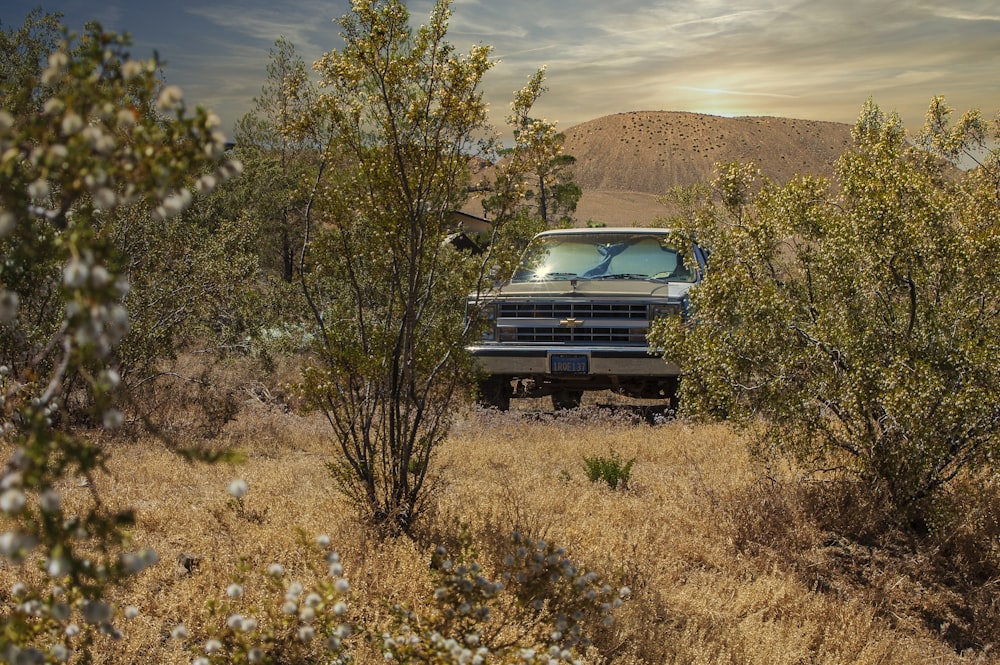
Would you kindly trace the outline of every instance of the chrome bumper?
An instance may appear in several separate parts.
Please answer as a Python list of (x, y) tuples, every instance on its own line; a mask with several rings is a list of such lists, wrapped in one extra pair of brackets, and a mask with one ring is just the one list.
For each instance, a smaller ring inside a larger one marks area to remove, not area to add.
[(493, 375), (528, 376), (550, 376), (550, 355), (555, 354), (586, 354), (589, 359), (589, 375), (653, 377), (672, 377), (680, 375), (680, 367), (674, 363), (664, 361), (662, 357), (651, 354), (645, 348), (629, 347), (588, 347), (532, 346), (499, 344), (471, 346), (466, 348), (482, 371)]

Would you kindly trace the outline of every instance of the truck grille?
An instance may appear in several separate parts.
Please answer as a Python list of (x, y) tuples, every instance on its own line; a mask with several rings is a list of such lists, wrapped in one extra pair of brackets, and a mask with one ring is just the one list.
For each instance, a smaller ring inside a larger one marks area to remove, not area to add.
[(647, 304), (609, 303), (570, 302), (552, 302), (542, 303), (520, 302), (500, 302), (498, 316), (504, 318), (550, 318), (605, 319), (646, 320), (648, 313)]
[(585, 327), (574, 328), (543, 326), (517, 327), (512, 330), (513, 334), (511, 341), (526, 343), (566, 343), (589, 344), (608, 344), (612, 343), (625, 344), (646, 345), (646, 338), (647, 328)]

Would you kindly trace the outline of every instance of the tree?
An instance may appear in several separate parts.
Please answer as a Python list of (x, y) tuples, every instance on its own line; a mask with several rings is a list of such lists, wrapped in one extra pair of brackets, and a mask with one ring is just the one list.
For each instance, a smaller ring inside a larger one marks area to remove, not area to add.
[(328, 418), (343, 459), (331, 468), (342, 490), (377, 524), (395, 533), (408, 531), (424, 504), (433, 452), (447, 432), (456, 396), (468, 382), (469, 362), (460, 349), (473, 328), (463, 317), (464, 298), (488, 275), (487, 258), (476, 261), (443, 242), (456, 229), (452, 216), (467, 196), (470, 156), (493, 151), (486, 106), (479, 88), (484, 74), (492, 67), (487, 46), (475, 46), (463, 57), (446, 40), (450, 1), (436, 1), (428, 24), (411, 31), (407, 9), (399, 0), (356, 2), (351, 13), (341, 18), (345, 47), (326, 54), (317, 64), (325, 91), (316, 104), (331, 125), (333, 138), (318, 180), (305, 283), (319, 333), (315, 361), (304, 371), (303, 394)]
[(949, 148), (936, 154), (910, 146), (899, 119), (868, 102), (853, 130), (854, 146), (837, 162), (837, 187), (805, 176), (783, 186), (756, 182), (752, 167), (726, 165), (715, 183), (720, 204), (701, 211), (690, 229), (711, 252), (708, 276), (692, 293), (690, 322), (664, 321), (651, 333), (651, 341), (685, 369), (680, 395), (685, 410), (755, 427), (776, 448), (794, 453), (817, 469), (841, 466), (873, 485), (903, 521), (926, 527), (947, 484), (964, 470), (988, 467), (1000, 444), (1000, 351), (995, 342), (1000, 331), (998, 201), (988, 167), (963, 176), (939, 156), (954, 157), (982, 137), (983, 121), (969, 116), (954, 133), (949, 129), (944, 105), (934, 100), (923, 142)]
[(104, 32), (93, 23), (78, 40), (60, 29), (59, 45), (40, 61), (38, 55), (52, 46), (52, 17), (30, 17), (27, 23), (45, 27), (4, 34), (5, 54), (19, 54), (19, 62), (4, 61), (5, 77), (0, 84), (0, 436), (10, 454), (0, 476), (0, 555), (12, 566), (36, 557), (47, 576), (30, 575), (14, 590), (16, 601), (5, 606), (5, 629), (0, 638), (0, 655), (10, 661), (66, 660), (71, 649), (84, 654), (98, 632), (116, 634), (113, 607), (103, 600), (105, 589), (156, 560), (154, 552), (128, 552), (126, 529), (134, 518), (130, 510), (111, 511), (95, 493), (90, 502), (64, 511), (58, 488), (67, 475), (86, 478), (102, 466), (105, 453), (89, 436), (66, 427), (63, 415), (70, 401), (78, 398), (89, 407), (93, 421), (113, 431), (123, 419), (116, 400), (121, 381), (116, 354), (131, 324), (124, 303), (129, 291), (128, 256), (119, 251), (112, 232), (116, 214), (142, 210), (156, 220), (176, 217), (190, 202), (192, 184), (205, 189), (234, 171), (222, 161), (224, 144), (216, 116), (202, 108), (187, 117), (180, 90), (158, 81), (158, 62), (131, 59), (126, 38)]
[(293, 281), (304, 238), (304, 212), (309, 192), (303, 185), (312, 181), (318, 168), (319, 156), (328, 139), (324, 134), (324, 124), (310, 121), (315, 108), (317, 92), (309, 78), (307, 68), (291, 42), (281, 36), (271, 50), (266, 81), (259, 96), (254, 101), (254, 109), (239, 120), (235, 131), (236, 153), (247, 168), (239, 184), (243, 188), (246, 208), (259, 228), (262, 258), (264, 265), (277, 271), (285, 282)]
[[(531, 76), (526, 86), (518, 93), (512, 105), (512, 113), (506, 120), (512, 130), (514, 145), (501, 153), (510, 162), (501, 167), (501, 177), (514, 180), (508, 186), (518, 184), (520, 196), (513, 199), (526, 208), (529, 215), (540, 219), (544, 228), (555, 224), (570, 224), (582, 191), (574, 181), (570, 168), (575, 162), (575, 158), (562, 152), (566, 135), (556, 131), (555, 124), (544, 119), (532, 118), (530, 114), (535, 102), (547, 89), (544, 85), (544, 67)], [(499, 212), (494, 210), (502, 198), (495, 197), (484, 206), (488, 212)]]

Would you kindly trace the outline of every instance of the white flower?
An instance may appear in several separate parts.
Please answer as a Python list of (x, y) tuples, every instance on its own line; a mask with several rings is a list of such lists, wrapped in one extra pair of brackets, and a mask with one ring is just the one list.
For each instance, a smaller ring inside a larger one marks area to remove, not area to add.
[(122, 76), (127, 79), (131, 79), (140, 75), (143, 70), (143, 62), (130, 59), (122, 63), (121, 70)]
[(50, 577), (60, 578), (70, 573), (71, 566), (70, 561), (66, 558), (61, 556), (50, 559), (47, 565), (46, 570)]
[(297, 614), (298, 610), (297, 604), (291, 600), (286, 600), (282, 606), (282, 610), (283, 614), (289, 615), (293, 615)]
[(42, 106), (42, 112), (46, 115), (57, 115), (66, 110), (66, 103), (57, 97), (49, 97)]
[(120, 374), (114, 368), (109, 368), (102, 371), (98, 376), (98, 382), (101, 388), (106, 391), (113, 391), (120, 385)]
[(305, 600), (305, 604), (309, 607), (315, 608), (319, 606), (322, 602), (322, 597), (317, 593), (313, 592), (308, 595)]
[(231, 629), (235, 630), (241, 626), (244, 620), (243, 616), (239, 614), (232, 614), (227, 619), (227, 626)]
[(50, 187), (48, 181), (44, 179), (39, 179), (34, 181), (28, 185), (28, 193), (31, 198), (37, 200), (47, 198), (50, 192)]
[(202, 194), (206, 194), (212, 192), (215, 188), (217, 184), (217, 179), (212, 174), (207, 174), (200, 177), (196, 182), (195, 186), (197, 191)]
[(131, 605), (125, 608), (124, 613), (125, 618), (130, 620), (136, 618), (140, 613), (139, 609), (135, 606)]
[(315, 634), (314, 627), (306, 625), (299, 628), (298, 635), (300, 641), (304, 642), (308, 642), (312, 640)]
[(222, 644), (219, 640), (215, 639), (209, 639), (205, 645), (205, 652), (209, 654), (213, 654), (217, 652), (222, 648)]
[(117, 113), (117, 120), (118, 126), (124, 129), (132, 129), (137, 123), (136, 115), (130, 108), (122, 108)]
[(242, 586), (238, 584), (234, 583), (229, 585), (226, 592), (227, 596), (234, 599), (239, 598), (243, 596), (244, 590)]
[(250, 632), (256, 629), (258, 624), (255, 618), (249, 617), (245, 617), (242, 621), (239, 627), (242, 632)]
[(63, 269), (63, 282), (68, 288), (75, 289), (80, 287), (87, 281), (90, 271), (88, 265), (74, 256)]
[(19, 295), (15, 292), (0, 289), (0, 324), (11, 324), (16, 320), (19, 308)]
[(82, 614), (85, 621), (90, 624), (98, 624), (106, 622), (111, 619), (113, 613), (111, 607), (105, 602), (85, 601), (82, 607)]
[(164, 112), (173, 110), (183, 102), (183, 93), (180, 87), (173, 85), (168, 85), (163, 88), (160, 93), (157, 100), (157, 106), (160, 111)]
[(14, 119), (12, 115), (5, 110), (0, 110), (0, 131), (5, 131), (9, 129), (14, 126)]
[(246, 481), (242, 479), (236, 479), (229, 482), (228, 489), (229, 494), (238, 499), (242, 498), (247, 494), (248, 488)]
[(102, 421), (104, 429), (111, 431), (117, 431), (122, 427), (123, 421), (123, 415), (121, 411), (117, 409), (111, 408), (104, 412)]
[(346, 613), (347, 609), (347, 605), (343, 601), (339, 601), (334, 604), (333, 609), (334, 614), (338, 616), (342, 616)]
[(79, 115), (72, 111), (68, 111), (64, 116), (61, 125), (62, 133), (66, 136), (72, 136), (79, 132), (84, 126), (83, 120)]
[(210, 659), (203, 657), (199, 657), (192, 661), (192, 665), (210, 665)]
[(268, 566), (267, 571), (268, 575), (276, 577), (281, 577), (284, 573), (284, 569), (279, 563), (273, 563)]
[(0, 534), (0, 555), (15, 562), (21, 561), (28, 550), (32, 549), (35, 543), (33, 538), (15, 531), (9, 531)]
[(345, 578), (339, 578), (335, 583), (335, 589), (340, 593), (345, 593), (349, 590), (350, 586), (348, 580)]
[(69, 624), (65, 629), (65, 635), (69, 637), (74, 637), (79, 634), (80, 630), (79, 625), (75, 624)]
[(53, 51), (48, 58), (48, 65), (50, 68), (62, 71), (68, 66), (69, 60), (67, 54), (62, 51)]
[(70, 652), (63, 644), (54, 644), (49, 647), (49, 654), (56, 662), (65, 662), (69, 660)]
[(0, 510), (8, 514), (19, 514), (24, 507), (26, 502), (26, 498), (23, 492), (17, 488), (11, 488), (4, 491), (0, 496)]
[(316, 538), (316, 542), (319, 547), (325, 548), (330, 546), (331, 540), (329, 536), (325, 534), (321, 534)]
[(1, 238), (7, 235), (14, 229), (16, 222), (14, 214), (9, 211), (0, 209), (0, 238)]
[(299, 617), (300, 621), (305, 622), (310, 622), (314, 620), (315, 616), (315, 610), (311, 607), (305, 607), (300, 610)]
[(188, 632), (184, 624), (179, 624), (173, 628), (171, 632), (171, 638), (181, 640), (188, 638)]
[(68, 604), (63, 602), (57, 602), (52, 604), (49, 609), (49, 613), (52, 618), (60, 622), (68, 620), (71, 614), (71, 610)]
[(112, 344), (116, 344), (122, 340), (128, 333), (130, 329), (130, 324), (127, 311), (123, 306), (116, 304), (110, 308), (108, 314), (106, 332)]
[(263, 652), (260, 648), (254, 647), (248, 651), (247, 655), (247, 659), (249, 663), (258, 663), (263, 661), (264, 656)]
[(130, 575), (139, 573), (146, 567), (147, 563), (145, 559), (142, 555), (135, 553), (128, 552), (120, 554), (120, 562), (125, 573)]

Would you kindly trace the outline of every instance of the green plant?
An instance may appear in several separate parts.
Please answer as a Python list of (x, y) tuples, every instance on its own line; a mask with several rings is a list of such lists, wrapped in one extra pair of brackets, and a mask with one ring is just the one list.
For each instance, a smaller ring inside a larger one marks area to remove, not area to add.
[[(301, 542), (301, 550), (320, 550), (325, 571), (317, 571), (315, 586), (309, 587), (289, 577), (280, 563), (271, 563), (263, 571), (256, 571), (244, 563), (226, 590), (224, 601), (209, 600), (204, 631), (195, 636), (187, 626), (179, 625), (172, 630), (171, 637), (184, 642), (192, 656), (194, 665), (220, 665), (226, 663), (295, 663), (318, 662), (346, 663), (351, 659), (346, 639), (353, 633), (347, 619), (350, 584), (344, 574), (339, 555), (330, 549), (330, 537), (321, 534), (314, 543)], [(251, 598), (250, 591), (262, 591)]]
[(625, 461), (614, 451), (607, 457), (603, 456), (585, 457), (584, 462), (587, 477), (592, 482), (604, 482), (613, 490), (620, 488), (627, 488), (635, 458)]
[[(437, 0), (427, 25), (411, 30), (406, 6), (397, 0), (354, 2), (353, 11), (340, 19), (345, 47), (326, 54), (317, 64), (323, 91), (309, 117), (332, 126), (331, 139), (313, 183), (316, 195), (309, 200), (302, 285), (314, 318), (315, 342), (299, 388), (308, 406), (325, 414), (341, 456), (330, 468), (339, 487), (372, 522), (392, 533), (407, 532), (425, 505), (434, 451), (445, 436), (454, 414), (454, 401), (470, 384), (470, 362), (461, 349), (474, 332), (475, 318), (466, 319), (461, 305), (469, 292), (486, 285), (501, 249), (477, 258), (464, 255), (443, 241), (456, 230), (453, 216), (468, 196), (470, 154), (494, 154), (496, 146), (487, 119), (487, 106), (478, 87), (492, 65), (488, 47), (474, 46), (467, 56), (459, 56), (446, 40), (451, 2)], [(519, 109), (539, 95), (541, 80), (534, 80)], [(507, 212), (492, 219), (497, 234), (513, 213)], [(531, 136), (523, 136), (523, 146), (535, 146)], [(523, 200), (523, 188), (514, 190), (513, 199)]]
[(1000, 333), (1000, 236), (997, 231), (999, 159), (996, 150), (975, 172), (957, 173), (941, 156), (951, 158), (984, 140), (987, 124), (973, 113), (950, 131), (947, 108), (938, 99), (931, 105), (923, 148), (912, 146), (897, 116), (884, 114), (872, 101), (866, 104), (853, 130), (854, 146), (838, 160), (836, 187), (806, 175), (784, 185), (758, 181), (752, 165), (724, 165), (715, 184), (716, 200), (679, 222), (712, 252), (705, 281), (691, 292), (690, 320), (662, 320), (649, 339), (684, 368), (680, 405), (690, 413), (728, 418), (756, 433), (761, 446), (794, 455), (814, 470), (840, 468), (873, 485), (901, 521), (923, 530), (931, 524), (946, 486), (964, 470), (991, 469), (998, 449), (1000, 367), (995, 340)]
[[(68, 426), (81, 420), (113, 432), (124, 423), (117, 401), (122, 381), (117, 354), (129, 329), (127, 256), (119, 251), (112, 233), (114, 217), (136, 210), (155, 220), (176, 217), (191, 203), (193, 185), (206, 190), (238, 170), (223, 159), (224, 140), (215, 115), (201, 108), (188, 117), (179, 88), (161, 83), (156, 60), (134, 60), (127, 51), (128, 40), (91, 24), (79, 39), (62, 30), (58, 45), (43, 61), (37, 59), (52, 43), (56, 22), (30, 15), (24, 31), (3, 34), (6, 76), (0, 80), (0, 358), (0, 436), (8, 457), (0, 478), (0, 556), (24, 573), (3, 613), (5, 628), (0, 638), (0, 657), (10, 662), (65, 661), (73, 651), (86, 661), (98, 634), (121, 635), (114, 623), (118, 611), (105, 600), (105, 591), (157, 561), (154, 551), (132, 551), (127, 534), (135, 519), (130, 508), (110, 509), (96, 492), (71, 510), (64, 507), (60, 488), (67, 477), (88, 478), (105, 467), (106, 452), (91, 433)], [(7, 60), (7, 53), (25, 58), (16, 65)]]

